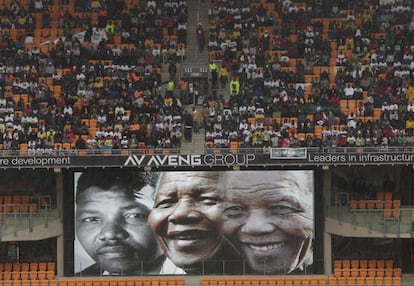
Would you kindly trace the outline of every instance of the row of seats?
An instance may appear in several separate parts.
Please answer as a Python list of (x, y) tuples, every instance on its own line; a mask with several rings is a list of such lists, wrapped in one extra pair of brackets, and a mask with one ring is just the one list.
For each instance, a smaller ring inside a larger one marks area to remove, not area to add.
[(392, 200), (393, 198), (393, 193), (391, 192), (376, 192), (376, 199), (379, 200), (383, 200), (381, 201), (388, 200)]
[(55, 271), (56, 267), (56, 263), (54, 262), (38, 262), (32, 261), (34, 262), (21, 262), (23, 263), (15, 262), (0, 262), (0, 272), (22, 271)]
[(399, 209), (401, 206), (401, 200), (350, 200), (349, 205), (351, 210), (360, 209)]
[(184, 277), (156, 277), (134, 278), (126, 278), (118, 279), (114, 278), (92, 277), (82, 278), (77, 279), (67, 278), (59, 278), (59, 286), (168, 286), (180, 286), (184, 285)]
[(362, 268), (366, 269), (367, 268), (373, 268), (371, 269), (380, 268), (393, 269), (394, 267), (394, 261), (391, 259), (368, 259), (370, 260), (364, 259), (355, 259), (351, 260), (347, 259), (342, 259), (340, 260), (334, 260), (334, 261), (333, 265), (334, 269), (339, 268), (355, 269)]
[[(375, 286), (401, 286), (401, 277), (349, 277), (321, 276), (315, 275), (309, 276), (305, 275), (301, 277), (282, 276), (278, 277), (249, 278), (223, 277), (217, 278), (211, 277), (201, 278), (201, 286), (213, 285), (217, 286), (234, 285), (288, 285), (292, 286), (307, 285), (327, 285), (331, 286), (344, 285)], [(71, 285), (76, 286), (80, 285), (101, 286), (116, 286), (123, 285), (134, 286), (138, 285), (157, 286), (167, 286), (172, 285), (177, 286), (184, 285), (184, 278), (173, 278), (161, 278), (129, 279), (128, 281), (121, 279), (90, 278), (88, 279), (83, 278), (70, 280), (66, 279), (52, 280), (37, 280), (33, 281), (27, 280), (6, 280), (0, 281), (0, 286), (64, 286)]]
[(1, 219), (1, 214), (34, 214), (38, 212), (38, 205), (37, 203), (33, 203), (9, 204), (1, 204), (0, 202), (0, 217)]
[(383, 201), (379, 200), (350, 200), (349, 207), (350, 205), (350, 209), (354, 211), (359, 210), (382, 210), (384, 213), (384, 218), (387, 219), (399, 220), (401, 216), (401, 211), (400, 207), (401, 205), (401, 201), (399, 200), (387, 200)]
[(0, 280), (0, 286), (58, 286), (58, 283), (56, 279), (52, 279), (54, 280)]
[(342, 277), (340, 277), (330, 276), (328, 282), (326, 285), (348, 285), (371, 286), (369, 285), (376, 286), (400, 286), (401, 284), (401, 277), (346, 277), (348, 278)]
[(0, 279), (5, 280), (51, 280), (55, 279), (55, 271), (46, 271), (34, 270), (32, 271), (11, 271), (13, 272), (6, 271), (0, 272)]
[(401, 277), (401, 268), (396, 268), (392, 269), (392, 268), (387, 269), (381, 268), (358, 268), (354, 269), (338, 268), (334, 268), (334, 276), (337, 277), (346, 277), (344, 278), (353, 277)]
[(240, 277), (207, 277), (201, 279), (201, 286), (218, 285), (222, 286), (227, 285), (288, 285), (292, 286), (301, 285), (330, 285), (334, 286), (341, 285), (355, 285), (366, 286), (370, 285), (375, 286), (397, 286), (401, 285), (401, 277), (350, 277), (346, 278), (344, 277), (326, 276), (310, 275), (312, 276), (305, 275), (303, 276), (288, 276), (256, 278)]
[(5, 204), (14, 204), (25, 203), (29, 203), (33, 201), (33, 197), (30, 195), (23, 195), (16, 194), (12, 195), (0, 195), (0, 204), (4, 203)]
[(233, 276), (225, 277), (205, 277), (201, 278), (201, 286), (214, 285), (277, 285), (328, 285), (328, 276), (322, 275), (301, 275), (299, 276), (288, 276), (256, 277), (237, 277)]

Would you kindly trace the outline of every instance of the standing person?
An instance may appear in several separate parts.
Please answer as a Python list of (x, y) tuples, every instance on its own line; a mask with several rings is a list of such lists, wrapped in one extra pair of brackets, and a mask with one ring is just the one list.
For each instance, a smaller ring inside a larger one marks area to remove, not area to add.
[(192, 138), (193, 119), (192, 114), (191, 114), (187, 111), (185, 111), (183, 116), (184, 122), (184, 137), (186, 141), (191, 142)]
[(222, 185), (225, 190), (223, 202), (222, 232), (225, 237), (247, 263), (248, 272), (264, 274), (281, 274), (290, 273), (296, 270), (301, 270), (313, 262), (312, 240), (314, 235), (313, 206), (313, 178), (312, 171), (246, 171), (224, 172)]
[(202, 23), (198, 23), (198, 26), (196, 30), (196, 34), (199, 46), (199, 50), (201, 54), (202, 53), (204, 49), (205, 43), (205, 33), (203, 28)]
[[(118, 169), (89, 169), (81, 174), (77, 182), (76, 195), (75, 227), (76, 237), (80, 245), (95, 263), (84, 269), (80, 270), (79, 275), (139, 275), (158, 274), (168, 272), (175, 272), (175, 266), (165, 258), (157, 244), (153, 234), (147, 222), (148, 215), (153, 205), (152, 193), (153, 194), (156, 177), (144, 175), (149, 173), (140, 173), (134, 170)], [(75, 263), (80, 264), (84, 261), (76, 261), (76, 257), (80, 255), (81, 249), (75, 248)]]
[(182, 268), (188, 273), (218, 273), (222, 266), (222, 254), (230, 247), (225, 247), (219, 224), (222, 214), (222, 204), (223, 186), (219, 184), (220, 172), (197, 172), (165, 172), (161, 176), (157, 190), (154, 207), (150, 214), (148, 221), (162, 250), (169, 259), (176, 265)]
[(192, 111), (193, 125), (194, 131), (195, 133), (199, 133), (200, 129), (200, 123), (201, 121), (200, 114), (196, 107), (194, 106), (193, 105)]
[(218, 68), (217, 64), (213, 61), (209, 63), (209, 68), (211, 79), (212, 88), (217, 88), (218, 78)]
[(230, 88), (230, 95), (235, 98), (238, 94), (239, 96), (240, 88), (240, 83), (239, 79), (235, 76), (233, 76), (229, 84)]
[(170, 63), (168, 67), (169, 76), (169, 80), (171, 81), (176, 82), (177, 67), (175, 63), (172, 61), (170, 61)]
[(189, 87), (189, 83), (185, 78), (181, 78), (180, 82), (178, 84), (180, 92), (180, 97), (181, 101), (184, 106), (188, 104)]
[(221, 87), (223, 89), (225, 89), (227, 85), (228, 81), (228, 71), (225, 65), (223, 64), (222, 64), (219, 70), (218, 76), (220, 81)]

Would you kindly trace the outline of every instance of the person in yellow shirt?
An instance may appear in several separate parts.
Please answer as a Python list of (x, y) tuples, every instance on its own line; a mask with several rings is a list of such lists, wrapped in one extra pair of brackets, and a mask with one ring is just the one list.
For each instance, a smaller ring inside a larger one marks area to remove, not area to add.
[(238, 95), (240, 90), (240, 83), (237, 77), (233, 77), (231, 81), (230, 82), (230, 94), (233, 95)]
[(414, 103), (414, 89), (410, 84), (406, 84), (406, 95), (407, 103), (409, 104)]
[(220, 67), (219, 72), (219, 74), (218, 75), (220, 80), (221, 86), (222, 89), (226, 88), (226, 86), (228, 82), (228, 72), (226, 67), (224, 64)]
[(210, 71), (212, 87), (215, 88), (217, 88), (218, 74), (218, 67), (216, 63), (215, 62), (211, 62), (209, 65), (209, 71)]
[(111, 37), (111, 36), (115, 35), (115, 25), (112, 21), (108, 21), (108, 22), (105, 27), (104, 29), (107, 35), (107, 36)]

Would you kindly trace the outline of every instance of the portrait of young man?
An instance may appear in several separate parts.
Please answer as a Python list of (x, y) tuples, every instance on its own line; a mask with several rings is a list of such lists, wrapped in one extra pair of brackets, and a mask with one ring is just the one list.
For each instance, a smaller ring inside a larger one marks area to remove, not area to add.
[(313, 254), (312, 245), (314, 234), (313, 171), (304, 170), (278, 171), (245, 171), (223, 172), (222, 183), (225, 190), (223, 201), (223, 212), (221, 227), (223, 234), (246, 263), (248, 273), (267, 274), (282, 274), (299, 272), (313, 263)]
[[(152, 197), (157, 174), (141, 172), (133, 169), (88, 169), (80, 175), (76, 183), (76, 191), (75, 230), (78, 248), (75, 243), (75, 271), (79, 275), (87, 276), (102, 275), (146, 275), (163, 273), (166, 260), (160, 249), (148, 224), (148, 216), (154, 202)], [(80, 247), (86, 252), (93, 264), (86, 267), (85, 262), (82, 261)]]
[(148, 221), (164, 254), (176, 265), (181, 268), (187, 273), (220, 273), (222, 265), (224, 250), (223, 237), (219, 227), (223, 209), (222, 203), (224, 190), (220, 182), (220, 172), (208, 171), (209, 172), (192, 171), (190, 172), (164, 172), (161, 176), (157, 189), (154, 207), (150, 213)]

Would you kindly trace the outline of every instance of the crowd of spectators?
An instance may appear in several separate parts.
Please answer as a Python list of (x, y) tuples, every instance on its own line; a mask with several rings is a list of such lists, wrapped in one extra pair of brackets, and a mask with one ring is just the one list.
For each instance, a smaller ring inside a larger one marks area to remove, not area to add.
[[(208, 146), (227, 148), (234, 142), (243, 147), (350, 146), (389, 146), (414, 144), (414, 90), (412, 86), (414, 27), (411, 1), (396, 0), (322, 1), (280, 1), (212, 0), (209, 12), (209, 26), (204, 28), (208, 37), (206, 42), (211, 62), (209, 68), (214, 70), (214, 89), (207, 90), (202, 112), (184, 113), (185, 105), (197, 103), (198, 93), (186, 79), (177, 79), (177, 62), (184, 60), (187, 41), (187, 2), (183, 0), (166, 1), (82, 0), (7, 0), (2, 7), (0, 17), (0, 144), (4, 150), (38, 150), (48, 153), (58, 149), (84, 149), (179, 148), (182, 140), (191, 140), (191, 127), (198, 131), (201, 123), (205, 128)], [(163, 82), (160, 71), (168, 65), (169, 79)], [(226, 94), (216, 93), (215, 88), (226, 88)]]
[(161, 68), (167, 64), (172, 66), (184, 59), (187, 40), (187, 0), (167, 1), (151, 0), (147, 1), (101, 0), (84, 1), (80, 0), (6, 0), (0, 9), (0, 143), (3, 150), (15, 150), (28, 149), (30, 155), (40, 151), (48, 153), (58, 149), (79, 149), (164, 148), (179, 147), (182, 138), (175, 138), (181, 133), (173, 131), (181, 128), (184, 107), (174, 93), (164, 92), (165, 83), (161, 78)]
[(226, 87), (231, 98), (227, 101), (219, 94), (212, 93), (206, 100), (203, 111), (207, 146), (227, 148), (237, 141), (238, 146), (266, 148), (272, 147), (321, 146), (329, 147), (346, 146), (376, 146), (381, 147), (414, 145), (414, 93), (413, 82), (414, 22), (412, 1), (396, 0), (346, 1), (294, 1), (290, 0), (276, 1), (212, 0), (209, 12), (209, 31), (208, 46), (211, 60), (221, 63), (219, 75), (221, 85)]

